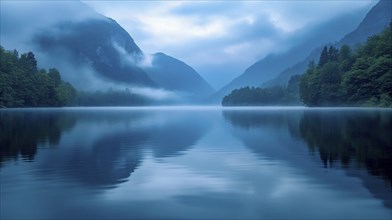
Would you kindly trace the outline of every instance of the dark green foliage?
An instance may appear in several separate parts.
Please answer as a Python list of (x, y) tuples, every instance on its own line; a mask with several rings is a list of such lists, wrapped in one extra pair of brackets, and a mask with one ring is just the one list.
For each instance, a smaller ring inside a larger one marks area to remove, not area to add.
[(339, 52), (335, 47), (331, 46), (330, 46), (328, 50), (328, 60), (329, 62), (338, 61), (339, 56)]
[(222, 105), (268, 105), (275, 104), (276, 100), (282, 98), (283, 94), (283, 89), (280, 85), (272, 88), (265, 88), (245, 87), (240, 89), (236, 89), (232, 91), (229, 95), (223, 98)]
[(29, 52), (20, 56), (16, 50), (12, 51), (7, 51), (2, 47), (0, 47), (1, 62), (0, 71), (0, 106), (9, 107), (27, 107), (50, 106), (62, 106), (72, 104), (76, 94), (75, 89), (68, 83), (62, 81), (60, 74), (55, 68), (49, 69), (49, 74), (43, 69), (38, 71), (37, 66), (37, 62), (33, 53)]
[(332, 105), (345, 106), (369, 106), (392, 107), (392, 39), (391, 30), (392, 26), (390, 26), (380, 34), (369, 38), (365, 44), (359, 47), (354, 54), (348, 46), (342, 46), (340, 51), (333, 47), (325, 47), (320, 57), (320, 61), (318, 66), (311, 65), (306, 72), (301, 78), (300, 87), (300, 95), (303, 102), (309, 106), (328, 106)]
[(53, 68), (48, 70), (42, 69), (38, 70), (34, 54), (30, 52), (20, 56), (16, 50), (12, 51), (7, 51), (0, 47), (1, 51), (0, 82), (0, 107), (31, 107), (54, 106), (79, 105), (86, 106), (122, 106), (142, 105), (146, 104), (147, 100), (139, 95), (133, 94), (127, 89), (123, 91), (115, 91), (111, 89), (105, 92), (101, 91), (93, 92), (77, 92), (70, 83), (62, 81), (60, 73), (57, 69)]
[(339, 52), (335, 47), (331, 46), (327, 49), (327, 46), (325, 46), (322, 51), (320, 57), (319, 61), (318, 66), (321, 67), (329, 62), (338, 61), (339, 57)]
[(228, 95), (223, 98), (222, 103), (223, 106), (249, 106), (272, 105), (290, 105), (299, 104), (299, 93), (298, 91), (299, 87), (298, 85), (300, 77), (299, 75), (293, 75), (290, 80), (287, 87), (275, 86), (270, 88), (250, 87), (246, 87), (234, 90)]
[[(35, 58), (35, 55), (31, 52), (27, 52), (29, 53), (23, 54), (21, 55), (18, 62), (20, 68), (25, 72), (33, 74), (33, 73), (37, 72), (37, 62)], [(18, 53), (15, 49), (13, 52), (14, 57), (16, 55), (18, 55)]]
[(62, 82), (56, 87), (55, 88), (55, 94), (56, 94), (55, 98), (61, 106), (62, 105), (66, 105), (72, 103), (74, 103), (75, 98), (77, 94), (76, 90), (73, 87), (70, 83), (66, 82)]
[(326, 63), (327, 63), (329, 59), (328, 58), (328, 50), (326, 46), (325, 46), (322, 51), (321, 54), (319, 62), (319, 64), (317, 65), (322, 66)]
[(340, 50), (338, 61), (339, 61), (339, 68), (341, 72), (345, 72), (349, 71), (352, 65), (355, 60), (352, 54), (352, 52), (351, 48), (347, 45), (343, 45)]
[(49, 75), (49, 77), (52, 81), (56, 87), (60, 85), (61, 83), (61, 78), (60, 74), (58, 70), (54, 68), (50, 68), (52, 69), (49, 69), (48, 77)]
[(300, 102), (299, 93), (299, 89), (300, 75), (292, 75), (290, 79), (286, 88), (284, 98), (282, 99), (283, 101), (283, 103), (290, 104), (299, 104)]

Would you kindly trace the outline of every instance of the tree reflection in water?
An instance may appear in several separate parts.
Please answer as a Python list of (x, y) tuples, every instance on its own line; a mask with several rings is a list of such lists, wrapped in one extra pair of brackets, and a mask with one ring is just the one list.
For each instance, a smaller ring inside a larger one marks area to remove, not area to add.
[(42, 109), (8, 110), (0, 112), (0, 159), (2, 166), (6, 165), (8, 160), (16, 160), (21, 157), (33, 162), (38, 149), (49, 145), (58, 149), (41, 158), (39, 163), (41, 175), (61, 175), (65, 178), (74, 180), (87, 186), (102, 187), (114, 187), (128, 178), (142, 162), (143, 152), (150, 151), (154, 157), (168, 157), (177, 155), (193, 146), (202, 135), (208, 131), (210, 122), (195, 111), (191, 118), (187, 113), (164, 111), (158, 112), (116, 108), (102, 110), (91, 108), (70, 110), (52, 109)]
[(325, 167), (332, 167), (337, 160), (346, 168), (351, 164), (367, 170), (373, 175), (382, 177), (391, 184), (392, 174), (392, 112), (388, 111), (343, 111), (339, 112), (329, 111), (305, 111), (299, 125), (301, 137), (305, 140), (311, 152), (317, 151)]
[(14, 159), (21, 157), (25, 160), (29, 161), (34, 160), (34, 157), (37, 151), (37, 145), (41, 144), (45, 145), (54, 146), (58, 145), (62, 132), (72, 129), (76, 122), (75, 118), (67, 114), (60, 115), (56, 112), (46, 111), (35, 111), (33, 112), (22, 110), (16, 111), (0, 111), (0, 165), (3, 165), (5, 160)]
[[(237, 130), (233, 134), (239, 137), (254, 152), (277, 160), (290, 161), (303, 169), (309, 169), (301, 163), (301, 159), (291, 155), (295, 151), (300, 151), (302, 146), (306, 146), (312, 155), (319, 155), (321, 165), (327, 169), (343, 169), (348, 176), (354, 176), (362, 179), (363, 185), (378, 198), (382, 198), (384, 203), (388, 207), (392, 207), (391, 199), (392, 169), (392, 111), (388, 110), (366, 109), (326, 109), (270, 110), (263, 109), (252, 111), (235, 111), (228, 110), (223, 112), (223, 117), (235, 127), (247, 131), (242, 133)], [(372, 176), (383, 180), (385, 184), (360, 174), (359, 170), (365, 170)], [(305, 144), (294, 143), (299, 137)], [(293, 151), (288, 153), (289, 149)]]

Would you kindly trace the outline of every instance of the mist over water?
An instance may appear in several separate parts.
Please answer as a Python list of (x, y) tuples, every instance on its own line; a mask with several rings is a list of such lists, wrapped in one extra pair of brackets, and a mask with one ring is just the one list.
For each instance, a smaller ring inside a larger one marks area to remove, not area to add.
[[(0, 1), (0, 208), (0, 219), (222, 219), (363, 219), (392, 220), (392, 84), (390, 48), (392, 8), (390, 0), (338, 1), (118, 1)], [(361, 106), (370, 108), (288, 107), (271, 105), (342, 106)]]
[(278, 218), (287, 219), (391, 219), (391, 153), (392, 111), (387, 109), (342, 109), (278, 108), (224, 108), (212, 107), (169, 107), (14, 109), (0, 110), (0, 219), (52, 219), (56, 218), (77, 219), (116, 219), (125, 218), (182, 219), (186, 218), (209, 219), (274, 219)]

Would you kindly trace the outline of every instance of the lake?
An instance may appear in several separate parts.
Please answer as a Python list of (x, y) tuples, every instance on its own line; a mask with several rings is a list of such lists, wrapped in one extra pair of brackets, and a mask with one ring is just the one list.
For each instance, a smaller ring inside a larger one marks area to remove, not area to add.
[(392, 202), (392, 109), (330, 108), (281, 108), (275, 107), (255, 108), (183, 107), (126, 107), (122, 108), (53, 108), (31, 109), (0, 109), (0, 219), (215, 219), (392, 219)]

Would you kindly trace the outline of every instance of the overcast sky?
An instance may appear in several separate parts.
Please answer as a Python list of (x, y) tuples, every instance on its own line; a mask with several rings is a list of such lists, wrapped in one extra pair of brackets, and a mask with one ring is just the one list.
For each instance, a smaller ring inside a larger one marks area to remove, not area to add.
[(98, 12), (114, 19), (128, 31), (142, 50), (147, 53), (163, 52), (185, 62), (194, 68), (217, 89), (238, 75), (257, 60), (272, 52), (283, 51), (292, 46), (290, 38), (305, 28), (330, 19), (340, 15), (366, 7), (370, 9), (376, 1), (311, 1), (306, 1), (176, 1), (83, 1), (93, 8)]
[[(162, 52), (186, 62), (202, 75), (214, 88), (218, 89), (242, 73), (251, 65), (265, 56), (273, 52), (282, 52), (299, 43), (304, 39), (301, 35), (308, 33), (312, 27), (347, 13), (355, 13), (359, 12), (365, 14), (378, 0), (359, 0), (345, 1), (341, 0), (271, 1), (161, 1), (157, 0), (143, 1), (82, 1), (99, 13), (116, 20), (133, 38), (139, 47), (146, 53)], [(92, 11), (80, 8), (80, 4), (67, 4), (71, 1), (52, 0), (10, 1), (1, 0), (1, 43), (12, 48), (21, 48), (23, 38), (43, 26), (69, 18), (82, 20), (96, 14)], [(4, 4), (13, 2), (17, 4)]]

